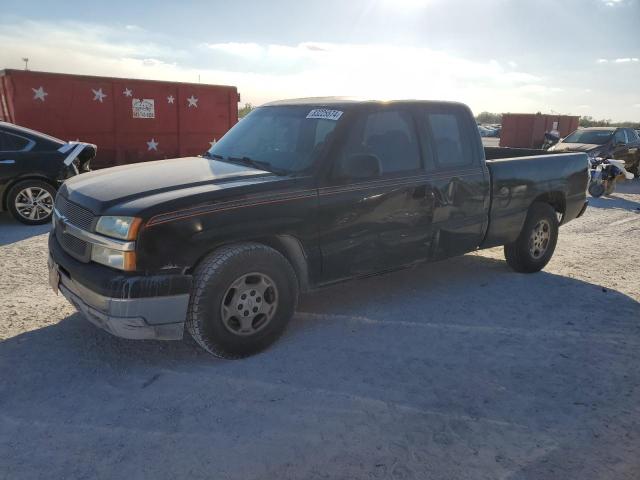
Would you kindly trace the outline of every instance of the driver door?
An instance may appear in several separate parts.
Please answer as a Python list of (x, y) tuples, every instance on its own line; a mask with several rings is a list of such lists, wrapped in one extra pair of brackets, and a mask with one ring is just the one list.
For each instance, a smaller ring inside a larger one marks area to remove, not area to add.
[[(323, 262), (323, 283), (397, 268), (428, 256), (430, 243), (429, 229), (433, 211), (433, 198), (430, 185), (423, 169), (420, 146), (412, 112), (404, 106), (389, 105), (369, 107), (359, 111), (351, 121), (346, 136), (331, 153), (334, 169), (328, 173), (326, 184), (319, 189), (319, 204), (317, 221)], [(337, 177), (335, 168), (343, 159), (356, 155), (374, 156), (379, 160), (380, 174), (373, 178), (350, 179)]]

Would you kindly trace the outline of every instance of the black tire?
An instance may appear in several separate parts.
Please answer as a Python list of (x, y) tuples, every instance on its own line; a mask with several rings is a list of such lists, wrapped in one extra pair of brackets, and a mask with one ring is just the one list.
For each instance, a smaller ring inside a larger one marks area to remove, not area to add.
[[(220, 248), (204, 259), (195, 270), (192, 290), (186, 322), (186, 328), (197, 343), (208, 352), (220, 358), (231, 359), (243, 358), (263, 350), (276, 341), (284, 331), (296, 308), (298, 296), (298, 282), (294, 270), (286, 258), (272, 248), (256, 243), (245, 243)], [(272, 281), (275, 288), (275, 297), (277, 301), (273, 315), (259, 331), (250, 334), (234, 332), (228, 325), (230, 321), (223, 318), (223, 304), (236, 281), (244, 276), (250, 276), (256, 272)]]
[(591, 196), (595, 198), (599, 198), (600, 197), (604, 194), (605, 190), (603, 183), (599, 182), (593, 182), (589, 184), (588, 191)]
[[(554, 208), (548, 204), (535, 202), (530, 208), (522, 230), (517, 240), (510, 244), (504, 245), (504, 252), (507, 263), (511, 268), (517, 272), (524, 273), (531, 273), (540, 271), (550, 260), (554, 252), (557, 242), (559, 227), (558, 219)], [(548, 229), (548, 238), (543, 252), (541, 248), (537, 249), (534, 245), (533, 240), (536, 230), (540, 225), (547, 225)]]
[[(7, 196), (7, 207), (12, 216), (18, 221), (27, 225), (40, 225), (51, 221), (51, 217), (53, 213), (53, 204), (56, 194), (56, 189), (50, 184), (44, 181), (33, 179), (18, 182), (10, 189)], [(34, 218), (30, 218), (30, 214), (25, 213), (26, 209), (17, 205), (23, 202), (17, 202), (22, 199), (21, 193), (27, 189), (33, 189), (40, 192), (46, 191), (49, 195), (47, 199), (46, 206), (49, 211), (45, 216), (44, 202), (42, 206), (36, 205), (27, 211), (34, 211)]]

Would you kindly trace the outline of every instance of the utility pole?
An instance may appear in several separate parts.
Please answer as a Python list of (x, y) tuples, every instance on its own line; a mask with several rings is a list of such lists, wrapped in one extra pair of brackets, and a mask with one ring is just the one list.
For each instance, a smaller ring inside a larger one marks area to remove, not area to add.
[(25, 62), (25, 71), (28, 70), (28, 66), (29, 58), (25, 57), (24, 58), (23, 56), (22, 61)]

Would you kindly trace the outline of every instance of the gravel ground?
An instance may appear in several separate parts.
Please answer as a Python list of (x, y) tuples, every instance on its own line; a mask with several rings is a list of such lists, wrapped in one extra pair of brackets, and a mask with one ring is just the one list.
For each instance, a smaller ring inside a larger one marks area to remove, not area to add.
[(526, 276), (509, 271), (498, 248), (410, 270), (324, 289), (304, 297), (291, 326), (280, 342), (264, 353), (242, 361), (220, 361), (201, 352), (193, 342), (139, 342), (117, 339), (85, 322), (61, 297), (56, 297), (46, 285), (46, 228), (26, 228), (0, 216), (0, 478), (66, 478), (323, 479), (327, 478), (506, 479), (640, 479), (640, 181), (622, 184), (612, 198), (595, 199), (584, 217), (563, 227), (555, 256), (544, 272)]

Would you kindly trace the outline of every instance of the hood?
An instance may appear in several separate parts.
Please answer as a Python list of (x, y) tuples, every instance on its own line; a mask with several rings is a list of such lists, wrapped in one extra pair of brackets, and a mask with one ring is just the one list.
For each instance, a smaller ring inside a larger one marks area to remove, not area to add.
[(572, 143), (559, 143), (548, 149), (552, 151), (563, 152), (588, 152), (606, 147), (603, 145), (594, 144)]
[(60, 191), (69, 200), (91, 210), (96, 215), (107, 214), (112, 207), (119, 206), (118, 213), (125, 214), (127, 209), (132, 214), (145, 208), (181, 197), (202, 194), (235, 186), (258, 183), (279, 178), (272, 173), (257, 169), (199, 157), (180, 158), (140, 163), (109, 168), (86, 173), (73, 177), (66, 181)]

